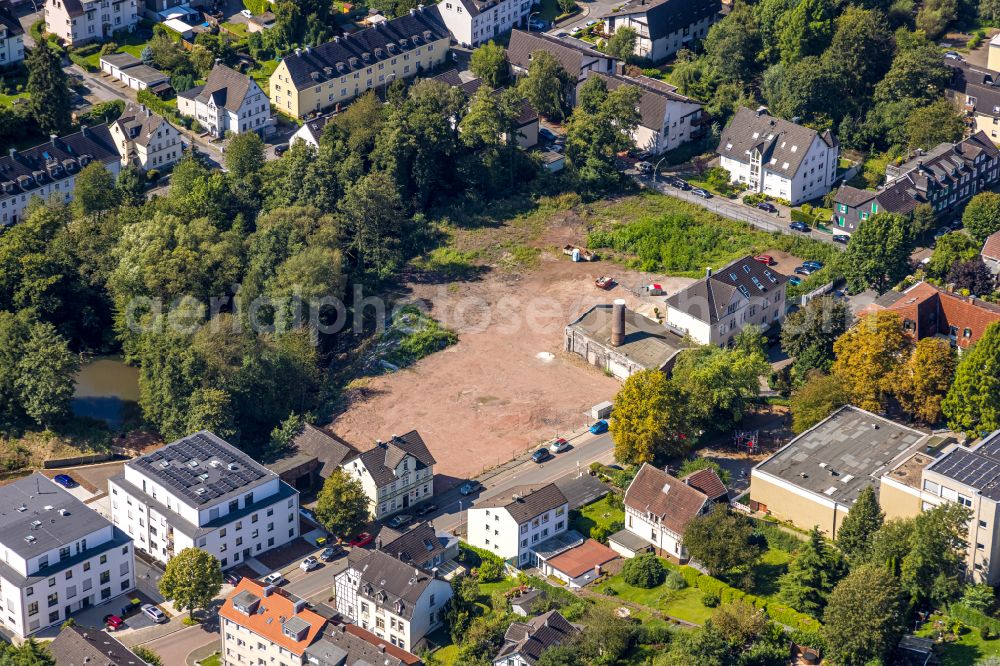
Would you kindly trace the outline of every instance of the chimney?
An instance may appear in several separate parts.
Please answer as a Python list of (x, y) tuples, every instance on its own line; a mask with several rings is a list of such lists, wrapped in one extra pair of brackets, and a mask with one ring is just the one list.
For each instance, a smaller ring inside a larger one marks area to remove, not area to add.
[(16, 148), (10, 148), (9, 151), (9, 156), (14, 159), (17, 154), (17, 152)]
[(712, 273), (712, 269), (709, 265), (709, 267), (706, 267), (706, 271), (705, 275), (706, 279), (711, 277)]
[(756, 111), (756, 115), (759, 117), (766, 115), (770, 115), (768, 113), (768, 108), (765, 106), (760, 106)]
[(297, 56), (301, 56), (302, 51), (301, 48), (296, 48), (295, 51), (295, 55)]
[(612, 346), (618, 347), (624, 343), (625, 333), (625, 303), (624, 299), (616, 299), (613, 304), (611, 342)]
[(411, 8), (410, 7), (409, 12), (411, 16), (415, 16), (417, 12), (416, 8)]

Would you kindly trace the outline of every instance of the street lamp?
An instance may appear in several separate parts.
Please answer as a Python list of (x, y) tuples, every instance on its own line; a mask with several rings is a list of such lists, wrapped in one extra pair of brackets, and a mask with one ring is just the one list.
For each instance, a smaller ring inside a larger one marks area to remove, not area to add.
[(658, 181), (659, 165), (667, 158), (664, 156), (658, 161), (654, 167), (653, 174), (653, 180), (655, 184)]
[(531, 25), (530, 20), (531, 22), (531, 17), (535, 15), (540, 13), (540, 11), (537, 11), (529, 13), (528, 18), (528, 23), (527, 28), (528, 26), (528, 32), (531, 32)]

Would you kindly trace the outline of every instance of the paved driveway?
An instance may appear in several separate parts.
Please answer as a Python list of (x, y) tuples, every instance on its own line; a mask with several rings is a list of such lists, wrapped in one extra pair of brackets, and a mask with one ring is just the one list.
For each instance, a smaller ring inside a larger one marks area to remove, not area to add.
[(160, 656), (163, 664), (170, 666), (182, 666), (187, 663), (187, 656), (193, 652), (212, 645), (219, 646), (220, 636), (217, 629), (213, 630), (201, 625), (181, 629), (168, 635), (147, 642), (142, 645)]

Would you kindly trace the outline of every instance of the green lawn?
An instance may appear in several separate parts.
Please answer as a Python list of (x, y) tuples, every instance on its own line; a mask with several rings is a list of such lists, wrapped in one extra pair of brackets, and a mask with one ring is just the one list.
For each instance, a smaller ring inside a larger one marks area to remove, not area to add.
[[(701, 602), (702, 592), (698, 588), (688, 587), (681, 590), (672, 590), (663, 585), (649, 589), (635, 587), (625, 582), (620, 574), (597, 586), (595, 591), (607, 595), (610, 588), (617, 592), (611, 597), (633, 602), (657, 609), (673, 617), (700, 625), (711, 616), (715, 609), (705, 607)], [(677, 569), (674, 565), (668, 563), (668, 568)]]
[(0, 93), (0, 105), (7, 106), (11, 105), (15, 100), (20, 99), (28, 99), (30, 95), (26, 92), (23, 92), (12, 95), (8, 95)]
[(267, 94), (269, 90), (269, 79), (280, 62), (274, 60), (264, 61), (259, 63), (258, 67), (248, 72), (251, 77), (256, 81), (263, 91)]
[(517, 586), (517, 581), (513, 578), (506, 578), (500, 581), (491, 583), (480, 583), (480, 600), (488, 603), (494, 592), (499, 591), (505, 592)]
[[(939, 644), (936, 650), (941, 666), (967, 666), (975, 663), (981, 659), (991, 656), (1000, 656), (1000, 640), (996, 639), (988, 640), (982, 640), (977, 629), (972, 629), (961, 635), (957, 641)], [(920, 636), (935, 637), (934, 617), (916, 633)]]
[(791, 554), (782, 550), (772, 548), (764, 553), (760, 563), (753, 567), (754, 577), (754, 586), (748, 592), (761, 598), (770, 599), (778, 592), (778, 579), (788, 570), (788, 564), (792, 558)]
[(432, 653), (437, 663), (441, 664), (441, 666), (452, 666), (457, 660), (459, 652), (459, 647), (454, 644), (449, 644), (438, 649)]
[(220, 666), (221, 662), (220, 653), (215, 653), (200, 662), (201, 666)]
[(616, 506), (612, 507), (608, 500), (612, 495), (607, 495), (603, 498), (583, 507), (579, 510), (571, 513), (570, 527), (584, 535), (592, 535), (593, 528), (602, 527), (609, 530), (614, 522), (623, 523), (624, 519), (624, 511)]
[(247, 24), (242, 22), (238, 23), (234, 22), (225, 22), (219, 27), (223, 28), (241, 38), (245, 38), (247, 35)]

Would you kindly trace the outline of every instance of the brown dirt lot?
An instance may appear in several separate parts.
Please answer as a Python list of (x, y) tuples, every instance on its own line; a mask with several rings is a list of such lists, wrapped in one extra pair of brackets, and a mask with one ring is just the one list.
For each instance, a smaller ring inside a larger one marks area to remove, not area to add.
[[(409, 284), (413, 298), (424, 299), (432, 316), (459, 334), (459, 343), (423, 360), (407, 370), (366, 380), (351, 393), (349, 407), (335, 418), (330, 428), (361, 448), (395, 433), (418, 429), (439, 463), (435, 470), (452, 480), (470, 477), (552, 437), (590, 424), (589, 407), (613, 397), (620, 384), (578, 357), (562, 351), (564, 326), (592, 305), (624, 297), (632, 308), (652, 309), (653, 299), (638, 299), (620, 286), (606, 292), (595, 288), (594, 279), (607, 273), (633, 289), (657, 281), (673, 293), (692, 280), (644, 275), (607, 262), (573, 263), (561, 254), (544, 251), (536, 269), (520, 273), (492, 271), (481, 280), (440, 285)], [(536, 246), (552, 247), (577, 240), (570, 229), (561, 228), (545, 233)]]

